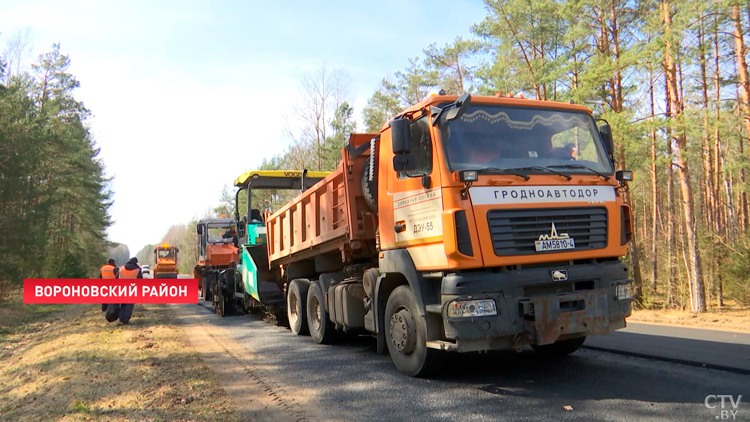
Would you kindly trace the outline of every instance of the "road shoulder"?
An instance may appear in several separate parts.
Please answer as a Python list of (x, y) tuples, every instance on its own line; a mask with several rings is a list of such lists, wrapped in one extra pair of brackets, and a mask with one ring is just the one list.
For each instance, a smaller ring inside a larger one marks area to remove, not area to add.
[[(309, 421), (328, 420), (315, 404), (314, 395), (308, 391), (283, 384), (274, 373), (284, 369), (265, 364), (263, 357), (256, 354), (246, 345), (242, 345), (234, 341), (225, 328), (220, 326), (221, 319), (202, 306), (196, 305), (170, 305), (170, 309), (177, 315), (176, 320), (193, 347), (217, 376), (221, 387), (229, 396), (237, 411), (243, 419), (263, 422), (268, 421)], [(241, 315), (232, 318), (252, 318), (252, 316)]]
[(201, 359), (201, 355), (190, 347), (181, 331), (172, 324), (175, 315), (165, 306), (138, 304), (129, 325), (106, 322), (99, 305), (70, 305), (28, 325), (21, 325), (2, 338), (3, 353), (0, 357), (0, 420), (48, 420), (71, 421), (101, 420), (112, 421), (158, 421), (175, 420), (188, 421), (241, 421), (211, 370)]

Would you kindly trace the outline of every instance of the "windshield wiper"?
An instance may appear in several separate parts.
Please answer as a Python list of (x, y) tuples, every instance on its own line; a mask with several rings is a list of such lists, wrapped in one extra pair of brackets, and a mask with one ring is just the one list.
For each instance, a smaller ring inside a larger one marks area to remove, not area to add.
[(550, 172), (565, 178), (569, 181), (572, 180), (572, 177), (564, 173), (553, 170), (547, 167), (537, 166), (531, 166), (527, 167), (523, 167), (508, 169), (510, 170), (514, 170), (519, 171), (528, 170), (532, 171), (539, 170)]
[(546, 167), (557, 168), (585, 169), (590, 171), (601, 177), (606, 181), (609, 181), (610, 177), (595, 170), (587, 166), (579, 164), (568, 164), (564, 165), (550, 165)]
[(479, 173), (485, 172), (483, 173), (498, 174), (509, 174), (517, 176), (522, 178), (527, 182), (530, 178), (527, 174), (520, 173), (515, 170), (523, 170), (523, 168), (516, 169), (510, 168), (512, 169), (504, 169), (492, 167), (487, 167), (485, 168), (473, 170)]

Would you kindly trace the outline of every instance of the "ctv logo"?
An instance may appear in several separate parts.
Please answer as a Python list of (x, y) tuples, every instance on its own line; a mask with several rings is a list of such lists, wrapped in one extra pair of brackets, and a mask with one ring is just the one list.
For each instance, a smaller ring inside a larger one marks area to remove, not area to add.
[[(715, 415), (715, 419), (720, 420), (735, 420), (738, 412), (738, 408), (742, 398), (742, 394), (737, 396), (736, 401), (733, 395), (709, 395), (705, 397), (704, 402), (705, 406), (710, 409), (717, 409), (718, 406), (719, 415)], [(731, 405), (731, 409), (727, 408)]]

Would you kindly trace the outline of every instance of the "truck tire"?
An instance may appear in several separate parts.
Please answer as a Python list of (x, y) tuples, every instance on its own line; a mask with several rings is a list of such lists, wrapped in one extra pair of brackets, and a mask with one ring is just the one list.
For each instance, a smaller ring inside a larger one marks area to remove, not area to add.
[(553, 357), (566, 356), (578, 350), (582, 346), (586, 338), (585, 336), (581, 337), (563, 340), (559, 340), (554, 343), (546, 345), (531, 345), (532, 348), (538, 353), (545, 356)]
[(218, 282), (216, 281), (213, 273), (209, 273), (208, 276), (209, 283), (209, 287), (208, 291), (212, 306), (216, 306), (217, 301), (216, 303), (218, 297), (216, 293), (218, 285)]
[(331, 344), (336, 340), (337, 334), (335, 326), (330, 320), (325, 308), (325, 297), (322, 292), (320, 284), (316, 282), (312, 282), (309, 288), (307, 296), (307, 322), (310, 334), (313, 340), (319, 344)]
[[(378, 206), (377, 199), (378, 201), (377, 173), (371, 182), (369, 179), (369, 159), (363, 167), (361, 178), (361, 188), (362, 194), (366, 202), (370, 208), (374, 212), (378, 212)], [(377, 165), (374, 167), (377, 168)]]
[(221, 288), (218, 288), (215, 294), (215, 305), (214, 307), (215, 313), (224, 318), (226, 311), (226, 301), (223, 295)]
[(429, 375), (439, 369), (443, 357), (438, 350), (426, 348), (426, 323), (424, 317), (419, 312), (415, 295), (408, 286), (403, 285), (396, 288), (388, 298), (385, 310), (385, 334), (387, 346), (391, 357), (396, 367), (403, 373), (409, 376), (418, 377)]
[(203, 299), (207, 301), (211, 301), (211, 296), (210, 281), (207, 275), (202, 277), (203, 293)]
[(308, 334), (307, 313), (307, 295), (309, 287), (309, 281), (302, 279), (291, 280), (288, 288), (287, 297), (287, 317), (291, 331), (295, 334), (300, 335), (304, 335)]
[(248, 312), (249, 314), (252, 308), (251, 299), (251, 297), (245, 292), (243, 292), (242, 307), (243, 312), (247, 314)]

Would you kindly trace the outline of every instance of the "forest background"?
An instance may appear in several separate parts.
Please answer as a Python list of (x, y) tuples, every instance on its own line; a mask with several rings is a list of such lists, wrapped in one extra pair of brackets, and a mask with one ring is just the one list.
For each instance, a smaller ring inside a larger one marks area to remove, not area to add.
[[(676, 308), (698, 312), (730, 306), (750, 306), (750, 185), (750, 85), (747, 60), (750, 3), (737, 0), (686, 1), (554, 0), (485, 0), (487, 17), (473, 26), (471, 39), (458, 38), (448, 45), (427, 45), (421, 56), (405, 59), (405, 69), (385, 76), (362, 110), (355, 110), (350, 93), (351, 79), (347, 70), (323, 65), (303, 76), (299, 88), (302, 100), (287, 111), (291, 124), (284, 130), (292, 145), (281, 154), (264, 160), (261, 169), (333, 170), (340, 159), (340, 150), (352, 131), (377, 132), (390, 117), (441, 89), (450, 94), (521, 94), (531, 98), (584, 104), (612, 125), (618, 168), (633, 170), (636, 175), (627, 196), (635, 215), (635, 238), (627, 258), (642, 308)], [(110, 222), (107, 210), (112, 197), (86, 123), (89, 113), (72, 95), (79, 82), (68, 72), (69, 60), (56, 45), (27, 70), (17, 65), (25, 47), (23, 33), (10, 37), (0, 58), (0, 256), (0, 279), (17, 280), (22, 276), (69, 276), (92, 273), (104, 257), (89, 252), (111, 247), (104, 235)], [(159, 242), (179, 245), (181, 252), (180, 272), (190, 273), (197, 259), (195, 224), (202, 217), (234, 213), (234, 194), (228, 185), (219, 195), (219, 206), (196, 215), (196, 220), (173, 225)], [(136, 254), (143, 263), (151, 261), (153, 245), (147, 245)], [(284, 197), (258, 198), (266, 209), (274, 209)]]

